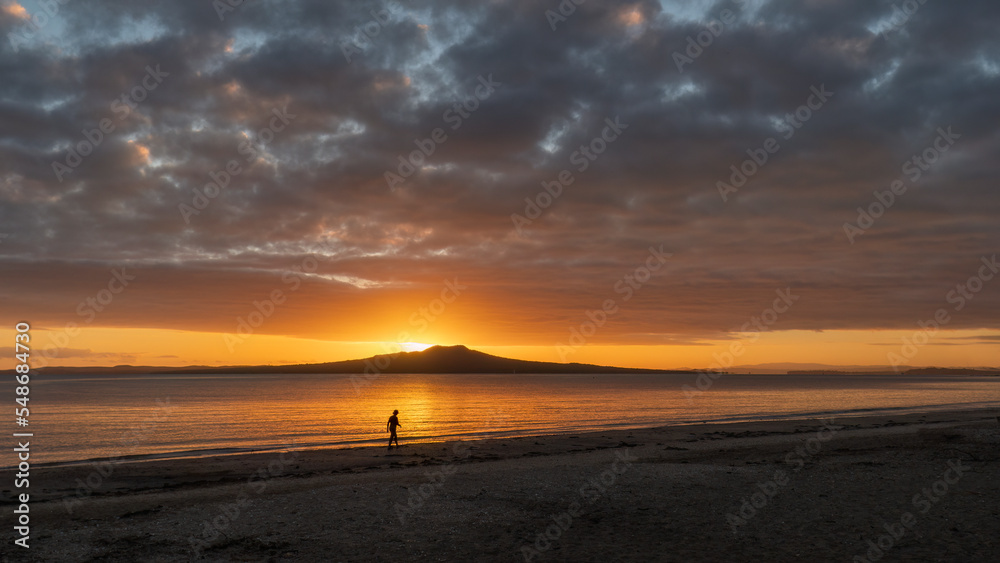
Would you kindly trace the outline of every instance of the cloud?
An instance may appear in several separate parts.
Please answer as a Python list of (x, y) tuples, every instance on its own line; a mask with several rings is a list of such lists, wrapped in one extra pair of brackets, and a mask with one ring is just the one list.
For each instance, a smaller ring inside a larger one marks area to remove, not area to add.
[[(803, 298), (780, 323), (785, 330), (909, 328), (945, 306), (947, 292), (976, 273), (981, 257), (996, 252), (1000, 199), (995, 198), (1000, 43), (996, 36), (1000, 6), (984, 0), (954, 6), (927, 2), (902, 28), (883, 36), (873, 30), (892, 13), (891, 2), (753, 2), (681, 73), (672, 59), (730, 2), (689, 4), (683, 9), (654, 1), (587, 3), (553, 32), (537, 2), (406, 2), (347, 63), (343, 48), (386, 4), (312, 2), (248, 2), (220, 20), (209, 3), (71, 2), (16, 52), (7, 41), (0, 48), (0, 222), (8, 236), (0, 247), (4, 310), (57, 324), (80, 320), (75, 308), (105, 286), (110, 268), (129, 263), (141, 277), (95, 324), (231, 331), (233, 321), (311, 251), (328, 257), (267, 331), (331, 338), (356, 335), (385, 303), (420, 303), (453, 275), (474, 287), (460, 307), (511, 340), (556, 341), (583, 313), (615, 295), (614, 282), (640, 265), (650, 244), (675, 254), (664, 272), (645, 285), (600, 338), (615, 342), (684, 341), (731, 331), (768, 305), (775, 288), (794, 287)], [(938, 127), (952, 127), (962, 138), (852, 246), (842, 227), (901, 175), (902, 163), (929, 146)], [(509, 218), (564, 168), (575, 181), (520, 237)], [(715, 187), (769, 137), (780, 139), (781, 149), (726, 203)], [(383, 176), (439, 127), (449, 136), (402, 188), (390, 191)], [(998, 328), (999, 293), (989, 285), (949, 326), (953, 328)], [(106, 118), (115, 128), (61, 183), (51, 169)], [(189, 224), (178, 211), (234, 159), (242, 170)], [(583, 173), (572, 155), (600, 135), (606, 117), (629, 126)], [(502, 85), (454, 130), (444, 116), (490, 74)], [(781, 127), (819, 84), (836, 93), (786, 141)], [(170, 74), (126, 115), (111, 108), (158, 66)], [(275, 108), (297, 116), (249, 159), (240, 146), (270, 124)], [(21, 15), (0, 11), (0, 33), (17, 31)], [(317, 316), (317, 307), (356, 321), (332, 324)]]
[[(96, 352), (90, 349), (64, 348), (36, 348), (33, 354), (40, 355), (45, 355), (50, 358), (67, 359), (84, 359), (98, 361), (113, 362), (117, 364), (125, 364), (134, 362), (137, 356), (133, 354)], [(13, 357), (14, 353), (14, 347), (0, 347), (0, 352), (6, 357)]]

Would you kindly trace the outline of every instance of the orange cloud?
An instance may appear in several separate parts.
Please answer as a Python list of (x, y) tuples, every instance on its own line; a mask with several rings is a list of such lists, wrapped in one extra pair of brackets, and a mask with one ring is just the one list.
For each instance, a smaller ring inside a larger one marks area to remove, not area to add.
[(645, 20), (644, 16), (638, 8), (632, 8), (632, 9), (622, 12), (619, 16), (620, 21), (625, 25), (630, 26), (638, 25), (644, 22)]
[(3, 12), (18, 19), (27, 20), (31, 17), (23, 6), (16, 2), (11, 2), (13, 3), (4, 4), (2, 8)]

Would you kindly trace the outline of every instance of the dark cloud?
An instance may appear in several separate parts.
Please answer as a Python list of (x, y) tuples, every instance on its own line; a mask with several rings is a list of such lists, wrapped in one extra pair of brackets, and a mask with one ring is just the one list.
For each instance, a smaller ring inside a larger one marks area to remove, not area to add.
[[(543, 12), (558, 2), (403, 2), (374, 27), (368, 22), (390, 3), (315, 2), (248, 2), (219, 18), (210, 3), (97, 1), (65, 4), (49, 24), (15, 50), (8, 40), (0, 45), (0, 205), (2, 304), (6, 310), (56, 326), (78, 319), (76, 305), (103, 288), (112, 269), (128, 264), (141, 278), (96, 324), (232, 331), (233, 319), (311, 251), (325, 258), (281, 319), (267, 325), (267, 331), (334, 338), (356, 337), (381, 303), (420, 302), (455, 275), (471, 288), (461, 307), (512, 342), (554, 342), (587, 310), (616, 295), (613, 285), (662, 244), (674, 258), (624, 306), (616, 324), (599, 337), (614, 342), (674, 342), (731, 331), (770, 304), (775, 289), (793, 287), (802, 297), (780, 327), (811, 330), (909, 328), (947, 304), (948, 291), (978, 273), (981, 258), (998, 251), (1000, 199), (996, 197), (1000, 68), (1000, 5), (984, 0), (962, 3), (927, 2), (899, 29), (885, 30), (893, 3), (862, 0), (719, 3), (589, 2), (552, 30)], [(842, 227), (903, 174), (903, 163), (933, 145), (938, 129), (950, 127), (962, 137), (851, 245)], [(565, 168), (575, 177), (559, 198), (519, 236), (510, 218)], [(1000, 291), (988, 286), (952, 320), (951, 328), (999, 328)], [(770, 137), (782, 148), (725, 203), (716, 186)], [(422, 168), (393, 191), (383, 177), (439, 127), (449, 135)], [(51, 168), (105, 118), (116, 128), (60, 182)], [(726, 8), (738, 18), (680, 72), (674, 58)], [(179, 209), (234, 159), (241, 170), (205, 209), (185, 220)], [(571, 155), (600, 135), (608, 117), (628, 126), (583, 173)], [(787, 120), (821, 84), (835, 94), (786, 140)], [(113, 103), (142, 85), (150, 67), (170, 73), (126, 114)], [(473, 96), (482, 76), (501, 84), (454, 128), (454, 104)], [(270, 125), (277, 109), (295, 116), (250, 158), (244, 144)], [(355, 321), (333, 325), (316, 318), (317, 303)], [(9, 10), (0, 13), (0, 33), (21, 31), (21, 20)], [(367, 25), (379, 33), (363, 44), (357, 31)], [(358, 43), (348, 64), (344, 42)]]
[[(136, 361), (137, 355), (131, 354), (100, 352), (95, 352), (90, 349), (83, 349), (64, 347), (55, 347), (53, 348), (35, 348), (35, 354), (40, 356), (44, 354), (51, 358), (70, 359), (81, 359), (94, 360), (102, 362), (112, 362), (118, 366)], [(13, 347), (0, 348), (0, 351), (10, 357), (14, 357), (15, 351)], [(18, 350), (18, 353), (23, 352), (23, 350)]]

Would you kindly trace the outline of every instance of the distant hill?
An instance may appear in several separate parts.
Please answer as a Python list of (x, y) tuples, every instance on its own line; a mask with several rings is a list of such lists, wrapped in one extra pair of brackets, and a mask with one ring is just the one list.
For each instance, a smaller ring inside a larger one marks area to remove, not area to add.
[[(325, 363), (285, 365), (203, 366), (198, 365), (181, 367), (120, 365), (111, 367), (45, 367), (33, 371), (42, 374), (88, 375), (166, 375), (191, 374), (342, 374), (389, 373), (443, 374), (456, 373), (581, 374), (699, 374), (704, 370), (659, 370), (617, 367), (577, 363), (554, 363), (511, 359), (488, 354), (459, 345), (455, 346), (434, 346), (420, 352), (404, 352), (394, 355), (377, 355), (369, 358)], [(895, 375), (889, 366), (838, 366), (819, 364), (759, 364), (752, 366), (733, 366), (725, 371), (731, 373), (826, 375)], [(917, 368), (906, 366), (899, 375), (1000, 375), (999, 368)], [(13, 370), (3, 370), (2, 374), (14, 374)]]
[(464, 345), (452, 346), (434, 346), (420, 352), (404, 352), (394, 355), (377, 355), (369, 358), (325, 363), (286, 365), (225, 366), (221, 367), (197, 366), (175, 367), (131, 366), (123, 365), (111, 367), (53, 367), (41, 368), (35, 371), (44, 374), (122, 374), (174, 375), (179, 374), (323, 374), (404, 373), (427, 374), (478, 373), (561, 374), (691, 374), (700, 372), (692, 370), (658, 370), (616, 367), (576, 363), (557, 363), (519, 360), (500, 357), (469, 349)]

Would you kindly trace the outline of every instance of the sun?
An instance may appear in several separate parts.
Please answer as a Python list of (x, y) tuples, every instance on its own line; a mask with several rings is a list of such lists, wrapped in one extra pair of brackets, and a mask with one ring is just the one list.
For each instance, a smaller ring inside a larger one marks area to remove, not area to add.
[(406, 352), (422, 351), (434, 345), (433, 344), (429, 344), (414, 342), (406, 342), (404, 343), (400, 343), (401, 348)]

